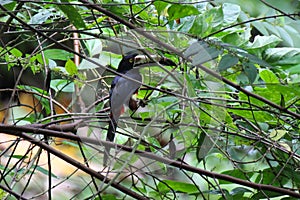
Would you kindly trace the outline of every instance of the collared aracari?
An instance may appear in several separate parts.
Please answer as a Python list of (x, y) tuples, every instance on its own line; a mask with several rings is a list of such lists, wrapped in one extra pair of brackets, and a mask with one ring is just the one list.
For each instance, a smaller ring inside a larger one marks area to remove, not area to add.
[[(138, 104), (136, 100), (132, 99), (133, 94), (137, 93), (141, 85), (142, 77), (139, 72), (139, 68), (135, 68), (136, 65), (140, 67), (144, 65), (147, 66), (157, 66), (157, 62), (162, 65), (175, 66), (177, 65), (171, 60), (166, 58), (158, 57), (148, 57), (144, 56), (140, 57), (137, 53), (132, 53), (123, 57), (118, 66), (117, 72), (125, 76), (116, 76), (111, 83), (111, 87), (109, 95), (110, 111), (110, 118), (109, 125), (107, 133), (106, 140), (112, 142), (114, 139), (117, 126), (118, 120), (120, 116), (124, 111), (124, 105), (128, 106), (133, 112), (138, 108)], [(103, 163), (104, 166), (107, 166), (107, 162), (109, 155), (110, 149), (109, 147), (105, 147)], [(131, 78), (129, 79), (125, 77)]]
[[(111, 87), (109, 96), (110, 110), (110, 120), (107, 134), (106, 139), (108, 141), (113, 141), (115, 136), (118, 120), (120, 116), (124, 111), (124, 105), (128, 106), (132, 110), (136, 110), (138, 106), (136, 101), (132, 97), (133, 94), (137, 93), (142, 81), (142, 77), (139, 72), (139, 68), (134, 68), (135, 62), (135, 58), (138, 54), (134, 53), (123, 57), (118, 66), (117, 72), (125, 76), (116, 76), (111, 83)], [(104, 166), (106, 166), (109, 155), (110, 147), (105, 147), (104, 157), (103, 162)], [(133, 81), (124, 77), (128, 77), (137, 81)]]

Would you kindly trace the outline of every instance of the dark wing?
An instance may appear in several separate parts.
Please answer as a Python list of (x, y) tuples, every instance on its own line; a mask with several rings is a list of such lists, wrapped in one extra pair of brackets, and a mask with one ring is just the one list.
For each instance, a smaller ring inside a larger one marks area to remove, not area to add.
[[(131, 97), (138, 89), (141, 85), (142, 80), (142, 76), (139, 73), (138, 69), (133, 69), (124, 74), (124, 75), (140, 82), (140, 83), (118, 76), (113, 80), (111, 87), (110, 95), (111, 117), (107, 134), (106, 140), (109, 141), (113, 141), (115, 136), (115, 132), (117, 127), (117, 122), (119, 118), (122, 113), (123, 107), (124, 104), (128, 105)], [(105, 148), (103, 162), (103, 166), (107, 166), (108, 157), (109, 157), (110, 148), (106, 146)]]
[[(132, 69), (124, 74), (124, 77), (123, 77), (119, 77), (115, 84), (111, 94), (110, 99), (111, 112), (114, 120), (118, 122), (119, 116), (120, 118), (122, 108), (124, 104), (128, 106), (130, 97), (140, 88), (142, 80), (142, 76), (140, 74), (138, 69)], [(129, 77), (134, 80), (137, 80), (135, 81), (129, 80), (125, 78), (125, 77)]]

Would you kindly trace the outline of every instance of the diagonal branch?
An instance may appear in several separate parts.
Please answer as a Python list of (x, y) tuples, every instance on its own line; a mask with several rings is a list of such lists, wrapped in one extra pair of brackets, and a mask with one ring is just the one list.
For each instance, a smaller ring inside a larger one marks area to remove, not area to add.
[[(36, 145), (50, 153), (65, 161), (81, 170), (94, 177), (97, 178), (107, 184), (109, 182), (113, 188), (114, 188), (134, 198), (144, 200), (148, 199), (127, 188), (115, 182), (110, 183), (110, 182), (110, 180), (108, 177), (104, 176), (96, 171), (77, 161), (71, 157), (63, 153), (62, 153), (44, 142), (33, 137), (23, 132), (22, 128), (20, 129), (15, 126), (12, 126), (16, 128), (15, 131), (11, 131), (7, 130), (8, 131), (3, 131), (22, 138)], [(42, 130), (37, 129), (32, 133), (40, 133)], [(80, 137), (76, 136), (77, 140), (75, 141), (81, 141)], [(13, 129), (15, 128), (10, 127)]]
[[(129, 28), (134, 30), (141, 35), (150, 40), (179, 56), (190, 62), (192, 62), (191, 58), (186, 58), (181, 51), (177, 50), (175, 47), (161, 41), (156, 37), (146, 32), (142, 29), (137, 28), (136, 26), (109, 11), (96, 4), (90, 3), (89, 1), (85, 0), (80, 0), (80, 2), (84, 3), (86, 7), (97, 10), (121, 23)], [(277, 104), (261, 96), (251, 92), (243, 88), (239, 85), (223, 77), (218, 73), (212, 70), (201, 65), (197, 65), (195, 66), (201, 69), (205, 72), (227, 84), (249, 96), (261, 101), (272, 107), (277, 109), (282, 112), (286, 113), (298, 119), (300, 119), (300, 114), (297, 113), (289, 110), (288, 109)]]
[[(133, 148), (126, 146), (113, 143), (101, 140), (96, 140), (92, 138), (86, 137), (81, 137), (74, 135), (67, 134), (57, 131), (50, 130), (30, 127), (30, 125), (24, 126), (20, 126), (4, 125), (0, 124), (0, 132), (2, 132), (21, 137), (37, 145), (53, 154), (81, 170), (107, 183), (111, 180), (70, 157), (60, 152), (41, 141), (36, 139), (28, 134), (24, 133), (23, 131), (32, 133), (37, 134), (42, 134), (55, 137), (66, 138), (76, 141), (99, 145), (100, 144), (114, 148), (118, 148), (124, 151), (128, 152), (132, 152)], [(260, 190), (264, 190), (276, 192), (294, 197), (300, 198), (300, 194), (296, 192), (286, 189), (270, 185), (253, 183), (248, 181), (230, 176), (229, 175), (221, 174), (198, 168), (184, 163), (180, 161), (173, 160), (168, 158), (159, 156), (149, 152), (139, 150), (135, 150), (136, 155), (154, 160), (177, 168), (182, 169), (202, 175), (217, 179), (225, 180), (230, 182), (249, 187)], [(120, 185), (112, 181), (111, 186), (131, 196), (139, 195)], [(145, 199), (143, 196), (141, 199)]]

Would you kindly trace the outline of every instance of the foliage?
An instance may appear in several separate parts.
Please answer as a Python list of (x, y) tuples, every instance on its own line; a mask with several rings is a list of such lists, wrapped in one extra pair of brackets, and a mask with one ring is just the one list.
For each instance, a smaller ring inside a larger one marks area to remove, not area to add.
[[(299, 170), (300, 150), (299, 136), (300, 56), (300, 24), (296, 13), (299, 9), (299, 2), (288, 0), (283, 10), (273, 7), (270, 1), (256, 0), (256, 8), (252, 11), (253, 1), (204, 1), (177, 3), (173, 1), (102, 1), (97, 4), (85, 0), (73, 1), (7, 1), (1, 1), (0, 30), (0, 92), (2, 116), (1, 133), (1, 188), (7, 197), (21, 198), (88, 199), (123, 199), (129, 197), (139, 199), (264, 199), (275, 198), (288, 199), (299, 198), (300, 178)], [(127, 111), (120, 119), (114, 144), (105, 141), (109, 117), (108, 102), (109, 86), (122, 55), (135, 49), (145, 56), (156, 55), (173, 61), (177, 66), (162, 65), (157, 62), (141, 67), (140, 71), (143, 76), (143, 86), (135, 98), (146, 104), (135, 112)], [(110, 166), (105, 168), (102, 162), (104, 145), (111, 145)]]

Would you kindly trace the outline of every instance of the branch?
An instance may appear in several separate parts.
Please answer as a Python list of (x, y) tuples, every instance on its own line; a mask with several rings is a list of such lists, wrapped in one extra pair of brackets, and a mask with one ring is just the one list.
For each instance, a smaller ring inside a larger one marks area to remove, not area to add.
[[(25, 126), (18, 126), (6, 125), (0, 124), (0, 132), (2, 132), (21, 137), (37, 145), (53, 154), (81, 170), (107, 183), (111, 180), (110, 179), (87, 167), (79, 162), (47, 145), (43, 142), (36, 139), (22, 132), (28, 132), (36, 134), (43, 134), (49, 136), (64, 138), (91, 144), (99, 145), (100, 144), (107, 146), (111, 148), (117, 148), (127, 152), (132, 152), (133, 148), (127, 146), (116, 144), (115, 143), (101, 140), (96, 140), (92, 138), (73, 135), (67, 134), (57, 131), (42, 129), (33, 128), (29, 125)], [(300, 194), (287, 189), (282, 188), (264, 184), (259, 184), (247, 181), (227, 175), (217, 173), (205, 170), (195, 167), (189, 165), (182, 162), (173, 160), (165, 157), (158, 156), (152, 153), (144, 151), (139, 150), (135, 150), (136, 155), (140, 155), (142, 157), (151, 159), (174, 167), (210, 177), (215, 179), (219, 179), (245, 186), (260, 190), (264, 190), (276, 192), (283, 194), (292, 196), (300, 199)], [(114, 182), (110, 185), (129, 195), (139, 195), (135, 193), (129, 194), (128, 189)], [(144, 197), (141, 199), (145, 199)]]
[[(157, 37), (153, 36), (153, 35), (146, 32), (142, 29), (140, 29), (135, 26), (129, 22), (109, 11), (96, 4), (93, 4), (88, 1), (84, 0), (78, 0), (81, 2), (85, 4), (85, 6), (89, 7), (89, 8), (97, 10), (121, 23), (129, 28), (134, 30), (141, 35), (155, 43), (159, 45), (190, 62), (192, 62), (193, 61), (189, 58), (185, 57), (182, 52), (176, 49), (175, 47), (163, 42)], [(223, 77), (218, 73), (212, 70), (201, 65), (197, 65), (195, 66), (201, 69), (208, 74), (227, 84), (249, 96), (261, 101), (277, 109), (282, 112), (289, 114), (294, 117), (295, 117), (300, 120), (300, 114), (296, 113), (285, 108), (263, 97), (253, 93), (243, 88), (239, 85)]]
[(0, 183), (0, 188), (4, 191), (12, 195), (18, 199), (23, 200), (27, 200), (27, 198), (23, 197), (22, 196), (18, 194), (14, 191), (6, 187), (1, 184)]
[(271, 8), (279, 12), (280, 13), (281, 13), (285, 16), (290, 18), (294, 20), (297, 20), (295, 18), (288, 14), (287, 14), (283, 11), (273, 6), (269, 3), (264, 0), (260, 0), (262, 3)]
[[(34, 144), (63, 160), (77, 168), (94, 177), (97, 178), (107, 184), (109, 183), (114, 188), (136, 199), (148, 200), (146, 199), (149, 199), (145, 197), (138, 194), (130, 189), (127, 188), (118, 183), (114, 182), (110, 183), (111, 179), (105, 176), (77, 161), (71, 157), (61, 152), (50, 146), (44, 142), (33, 137), (28, 134), (24, 133), (24, 131), (27, 132), (31, 132), (37, 134), (43, 134), (49, 136), (45, 133), (50, 133), (49, 135), (52, 135), (51, 133), (56, 133), (55, 136), (57, 133), (56, 131), (50, 131), (43, 129), (28, 128), (23, 126), (10, 126), (2, 125), (1, 123), (0, 128), (1, 132), (2, 132), (8, 133), (12, 135), (18, 136), (28, 141), (33, 144)], [(81, 141), (81, 137), (76, 136), (74, 135), (76, 139), (76, 141)], [(99, 141), (95, 144), (99, 145)], [(87, 139), (90, 141), (91, 139), (92, 138)], [(64, 135), (60, 133), (58, 133), (61, 135)], [(68, 137), (70, 136), (69, 134)]]

